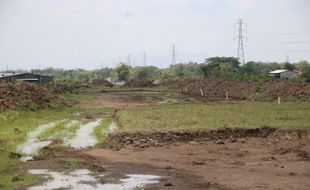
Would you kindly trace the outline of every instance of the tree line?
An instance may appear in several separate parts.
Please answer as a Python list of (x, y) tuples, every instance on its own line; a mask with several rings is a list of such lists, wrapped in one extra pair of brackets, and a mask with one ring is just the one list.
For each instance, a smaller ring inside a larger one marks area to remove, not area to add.
[(48, 75), (52, 75), (56, 81), (68, 81), (66, 82), (78, 81), (88, 83), (96, 79), (103, 80), (109, 79), (121, 81), (136, 80), (144, 80), (153, 81), (158, 80), (163, 81), (168, 80), (191, 79), (204, 77), (209, 78), (223, 78), (229, 80), (272, 80), (269, 76), (269, 72), (278, 69), (297, 70), (301, 72), (302, 74), (298, 80), (302, 80), (310, 82), (310, 65), (308, 61), (303, 60), (296, 63), (292, 63), (286, 62), (282, 63), (272, 62), (267, 63), (251, 61), (241, 65), (238, 59), (233, 57), (212, 57), (205, 59), (204, 63), (196, 63), (192, 62), (186, 63), (182, 63), (171, 65), (167, 68), (160, 68), (153, 66), (139, 66), (133, 67), (129, 66), (124, 63), (120, 63), (116, 68), (104, 68), (92, 70), (90, 71), (82, 69), (67, 70), (52, 68), (48, 68), (41, 70), (37, 69), (28, 71), (37, 74)]

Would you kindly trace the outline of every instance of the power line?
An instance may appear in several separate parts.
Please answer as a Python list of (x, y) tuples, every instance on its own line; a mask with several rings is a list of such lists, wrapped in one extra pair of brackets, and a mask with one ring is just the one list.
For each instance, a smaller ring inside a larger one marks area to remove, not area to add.
[(230, 31), (222, 38), (221, 39), (217, 44), (216, 48), (215, 48), (211, 51), (209, 51), (210, 56), (212, 54), (221, 54), (218, 52), (222, 52), (223, 48), (226, 48), (227, 46), (227, 41), (228, 43), (231, 39), (232, 40), (234, 33), (234, 27), (232, 27)]
[(246, 30), (242, 27), (246, 27), (246, 23), (241, 19), (238, 19), (238, 23), (235, 24), (235, 26), (238, 26), (237, 33), (238, 31), (238, 37), (237, 35), (238, 41), (237, 56), (239, 59), (240, 61), (240, 58), (243, 65), (245, 63), (244, 52), (244, 42), (243, 42), (245, 37), (244, 33), (246, 33)]
[(256, 49), (260, 51), (271, 52), (283, 52), (292, 53), (296, 53), (301, 52), (299, 53), (306, 52), (310, 52), (310, 50), (289, 50), (279, 49), (275, 49), (267, 47), (260, 46), (259, 44), (253, 43), (253, 41), (250, 41), (252, 42), (248, 44), (248, 46), (254, 49)]
[(271, 32), (267, 31), (259, 30), (253, 28), (249, 28), (251, 31), (251, 33), (256, 33), (266, 35), (306, 35), (310, 34), (310, 29), (306, 29), (298, 31), (290, 32)]
[(249, 39), (250, 37), (252, 42), (253, 39), (257, 41), (261, 41), (269, 43), (282, 44), (299, 44), (310, 43), (310, 39), (308, 40), (291, 41), (277, 41), (270, 39), (265, 38), (258, 35), (252, 34), (250, 34)]

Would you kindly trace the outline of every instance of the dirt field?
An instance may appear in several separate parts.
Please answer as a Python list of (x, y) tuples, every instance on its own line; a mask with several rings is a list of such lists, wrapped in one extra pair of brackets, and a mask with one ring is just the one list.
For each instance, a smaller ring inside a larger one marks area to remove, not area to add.
[(309, 189), (310, 185), (309, 179), (310, 175), (310, 140), (309, 135), (300, 137), (295, 134), (272, 133), (269, 137), (263, 138), (256, 137), (242, 138), (234, 138), (223, 140), (206, 141), (202, 142), (192, 141), (188, 143), (177, 142), (159, 147), (150, 146), (152, 147), (143, 148), (131, 145), (117, 151), (105, 149), (99, 149), (82, 152), (107, 165), (116, 166), (116, 171), (123, 172), (127, 171), (134, 172), (150, 172), (165, 177), (161, 183), (152, 185), (147, 189), (289, 189)]

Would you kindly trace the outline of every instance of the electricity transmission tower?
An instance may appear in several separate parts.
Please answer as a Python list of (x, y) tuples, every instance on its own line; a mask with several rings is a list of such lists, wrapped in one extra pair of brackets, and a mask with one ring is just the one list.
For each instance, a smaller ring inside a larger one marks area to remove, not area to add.
[(246, 33), (247, 33), (246, 29), (245, 29), (247, 25), (246, 24), (242, 19), (238, 19), (238, 21), (235, 25), (235, 27), (239, 27), (235, 30), (237, 33), (238, 44), (237, 55), (238, 59), (240, 60), (243, 65), (245, 63), (244, 52), (244, 38), (246, 38)]
[(172, 44), (172, 60), (171, 64), (173, 65), (176, 64), (176, 48), (175, 44)]

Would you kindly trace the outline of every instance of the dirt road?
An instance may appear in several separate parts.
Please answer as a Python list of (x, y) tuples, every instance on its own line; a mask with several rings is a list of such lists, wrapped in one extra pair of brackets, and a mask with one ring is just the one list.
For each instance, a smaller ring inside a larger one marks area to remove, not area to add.
[(310, 140), (308, 137), (301, 139), (288, 137), (286, 136), (259, 138), (247, 138), (232, 139), (224, 141), (214, 141), (183, 143), (175, 143), (162, 147), (137, 148), (133, 146), (128, 146), (117, 151), (105, 149), (99, 149), (82, 152), (85, 154), (94, 158), (99, 162), (103, 162), (106, 165), (111, 166), (121, 173), (133, 172), (134, 173), (144, 172), (166, 177), (161, 183), (150, 185), (147, 189), (285, 189), (289, 190), (294, 189), (309, 189), (310, 185), (310, 158), (308, 154), (310, 151)]

